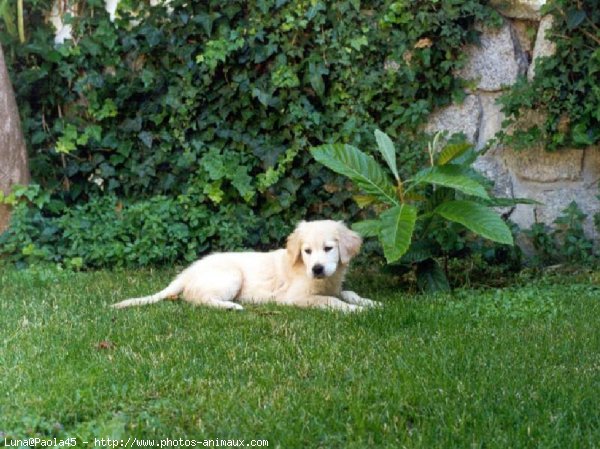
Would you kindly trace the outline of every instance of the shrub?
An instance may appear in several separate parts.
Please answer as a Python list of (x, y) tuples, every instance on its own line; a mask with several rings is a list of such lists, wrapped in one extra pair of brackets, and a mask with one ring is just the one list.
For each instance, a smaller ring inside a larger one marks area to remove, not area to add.
[(510, 229), (491, 207), (529, 201), (490, 197), (482, 181), (483, 177), (470, 167), (479, 154), (467, 142), (452, 143), (438, 149), (439, 133), (428, 147), (429, 165), (406, 179), (399, 176), (396, 160), (396, 149), (391, 139), (383, 132), (376, 130), (375, 135), (378, 148), (389, 169), (390, 177), (375, 159), (355, 147), (345, 144), (330, 144), (312, 148), (314, 158), (332, 170), (349, 178), (361, 189), (361, 195), (354, 197), (360, 205), (372, 207), (376, 213), (376, 218), (355, 223), (353, 228), (365, 236), (379, 238), (387, 263), (398, 263), (416, 266), (417, 282), (423, 291), (449, 290), (447, 275), (436, 259), (443, 259), (446, 268), (448, 258), (458, 254), (466, 247), (464, 235), (467, 230), (489, 240), (502, 244), (513, 245), (513, 237)]
[(176, 262), (180, 257), (189, 262), (213, 246), (225, 249), (239, 249), (246, 245), (258, 246), (265, 243), (261, 238), (257, 219), (252, 210), (244, 206), (223, 206), (216, 213), (197, 203), (194, 197), (184, 195), (174, 198), (162, 196), (127, 204), (112, 195), (92, 198), (88, 203), (73, 206), (58, 217), (47, 216), (42, 212), (49, 207), (48, 196), (40, 193), (39, 185), (17, 190), (9, 200), (14, 205), (12, 225), (0, 238), (0, 247), (9, 258), (19, 264), (40, 261), (62, 263), (73, 268), (90, 267), (139, 266)]

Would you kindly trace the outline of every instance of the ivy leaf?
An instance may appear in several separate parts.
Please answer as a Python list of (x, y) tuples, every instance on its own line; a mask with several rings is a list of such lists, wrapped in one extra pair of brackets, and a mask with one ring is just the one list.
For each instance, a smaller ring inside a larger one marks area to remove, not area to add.
[(253, 198), (256, 192), (255, 191), (252, 184), (252, 178), (243, 167), (239, 167), (234, 173), (231, 177), (232, 184), (237, 190), (245, 201), (248, 202)]
[(63, 131), (63, 135), (58, 139), (55, 148), (58, 153), (63, 153), (67, 154), (76, 149), (76, 145), (78, 138), (78, 132), (76, 127), (71, 124), (67, 124)]
[(200, 160), (200, 165), (203, 169), (208, 175), (211, 180), (220, 180), (226, 176), (227, 172), (225, 165), (225, 159), (219, 150), (215, 148), (210, 148), (206, 153)]
[(266, 107), (272, 106), (273, 107), (277, 106), (278, 100), (270, 94), (257, 88), (252, 88), (252, 96), (258, 99), (261, 104)]
[(221, 188), (221, 180), (217, 181), (214, 181), (205, 185), (203, 189), (203, 193), (207, 195), (215, 204), (219, 204), (223, 200), (224, 194), (223, 190)]
[(146, 147), (151, 148), (152, 148), (153, 141), (153, 137), (151, 132), (147, 131), (143, 131), (138, 134), (139, 139), (143, 142)]
[(369, 45), (368, 44), (368, 40), (367, 36), (362, 35), (364, 36), (359, 36), (351, 39), (349, 43), (351, 47), (355, 49), (356, 51), (360, 51), (362, 47)]
[(102, 127), (98, 125), (89, 125), (85, 130), (85, 135), (86, 135), (94, 140), (98, 142), (100, 142), (102, 138)]
[(91, 106), (89, 109), (89, 113), (96, 119), (100, 121), (104, 119), (117, 116), (118, 111), (116, 105), (112, 99), (109, 98), (105, 100), (100, 108), (95, 110)]
[(443, 270), (435, 259), (429, 259), (421, 263), (417, 264), (416, 276), (417, 278), (417, 285), (423, 292), (428, 293), (447, 292), (451, 290), (449, 282)]
[(574, 143), (579, 146), (586, 146), (593, 145), (594, 141), (591, 136), (591, 132), (588, 131), (587, 126), (583, 123), (579, 123), (573, 127), (572, 134), (572, 138)]
[(213, 18), (207, 13), (201, 13), (199, 14), (194, 16), (192, 20), (197, 23), (201, 25), (207, 35), (210, 37), (212, 33), (213, 22)]
[(322, 75), (327, 74), (328, 71), (320, 64), (316, 64), (312, 62), (309, 65), (309, 81), (313, 89), (318, 96), (321, 97), (325, 94), (325, 86)]
[(572, 30), (576, 28), (585, 20), (587, 16), (585, 11), (573, 9), (568, 12), (566, 21), (568, 29)]

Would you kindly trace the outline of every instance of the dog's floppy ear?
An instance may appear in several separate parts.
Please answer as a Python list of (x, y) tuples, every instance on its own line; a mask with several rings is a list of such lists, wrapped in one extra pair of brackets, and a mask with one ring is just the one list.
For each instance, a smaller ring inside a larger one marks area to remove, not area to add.
[(301, 255), (301, 246), (300, 229), (304, 221), (301, 221), (297, 226), (293, 232), (288, 236), (286, 248), (287, 252), (291, 265), (295, 265), (298, 262)]
[(362, 243), (362, 239), (359, 234), (349, 229), (345, 226), (343, 222), (339, 222), (339, 239), (340, 259), (343, 264), (348, 264), (353, 257), (357, 255), (360, 249)]

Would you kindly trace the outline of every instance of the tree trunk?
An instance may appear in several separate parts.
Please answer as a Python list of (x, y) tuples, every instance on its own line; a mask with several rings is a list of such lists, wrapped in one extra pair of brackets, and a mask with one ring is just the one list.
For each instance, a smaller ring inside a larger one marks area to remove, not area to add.
[[(12, 86), (8, 75), (3, 52), (0, 45), (0, 188), (5, 194), (10, 192), (11, 188), (14, 184), (25, 184), (29, 182), (29, 174), (27, 154), (24, 138), (22, 133), (21, 124)], [(4, 231), (8, 225), (10, 217), (10, 211), (8, 206), (0, 204), (0, 233)]]

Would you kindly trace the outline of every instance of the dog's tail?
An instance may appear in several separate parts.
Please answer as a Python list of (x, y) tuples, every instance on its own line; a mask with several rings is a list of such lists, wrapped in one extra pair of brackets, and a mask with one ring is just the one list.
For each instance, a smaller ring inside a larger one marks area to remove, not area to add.
[(183, 290), (183, 283), (179, 277), (174, 280), (163, 290), (150, 296), (128, 299), (111, 305), (112, 308), (123, 308), (135, 306), (138, 306), (156, 303), (169, 297), (179, 295)]

